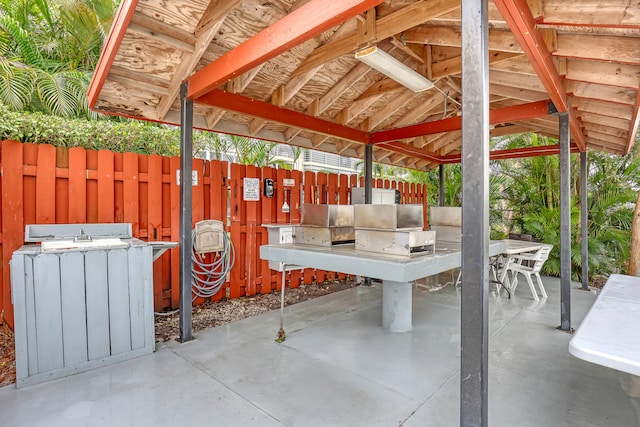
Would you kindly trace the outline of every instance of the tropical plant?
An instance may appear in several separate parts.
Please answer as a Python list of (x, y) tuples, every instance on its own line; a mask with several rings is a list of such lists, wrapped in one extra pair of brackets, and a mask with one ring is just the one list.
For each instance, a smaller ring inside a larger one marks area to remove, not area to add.
[(103, 42), (111, 25), (117, 4), (117, 0), (0, 0), (0, 102), (17, 111), (41, 111), (49, 114), (67, 117), (97, 117), (88, 108), (85, 95), (91, 75), (96, 65), (101, 52)]
[[(587, 208), (588, 253), (589, 270), (591, 274), (607, 274), (624, 271), (629, 255), (631, 222), (637, 189), (640, 185), (640, 162), (635, 151), (627, 156), (614, 156), (597, 152), (589, 152)], [(558, 275), (560, 270), (559, 253), (559, 220), (560, 216), (559, 185), (559, 156), (548, 156), (500, 161), (500, 173), (504, 174), (507, 184), (504, 189), (505, 210), (501, 214), (506, 226), (506, 232), (522, 232), (531, 234), (545, 243), (554, 244), (554, 249), (544, 267), (546, 274)], [(572, 246), (571, 255), (573, 278), (581, 281), (581, 243), (579, 202), (584, 195), (579, 194), (579, 177), (577, 156), (572, 156), (571, 175), (571, 234)], [(517, 136), (526, 139), (526, 143), (535, 145), (553, 143), (533, 134)], [(515, 142), (522, 144), (522, 140)]]
[[(137, 121), (98, 121), (79, 118), (75, 119), (64, 118), (41, 113), (15, 112), (0, 103), (0, 140), (7, 139), (34, 143), (49, 144), (59, 147), (82, 147), (95, 150), (104, 149), (119, 152), (129, 151), (146, 154), (160, 154), (170, 156), (179, 154), (180, 134), (178, 128), (165, 126), (153, 125)], [(199, 132), (194, 135), (194, 147), (200, 146), (196, 136), (206, 132)]]
[(218, 134), (214, 140), (218, 145), (217, 152), (224, 153), (228, 160), (235, 161), (240, 164), (253, 165), (260, 167), (271, 166), (275, 166), (286, 169), (291, 169), (292, 165), (288, 162), (284, 160), (276, 158), (275, 151), (277, 143), (260, 140), (241, 136), (225, 134)]
[[(372, 178), (389, 179), (395, 179), (404, 178), (407, 174), (407, 170), (403, 168), (390, 165), (380, 164), (382, 163), (372, 162)], [(364, 170), (365, 164), (363, 160), (360, 160), (354, 165), (359, 177), (364, 176)]]

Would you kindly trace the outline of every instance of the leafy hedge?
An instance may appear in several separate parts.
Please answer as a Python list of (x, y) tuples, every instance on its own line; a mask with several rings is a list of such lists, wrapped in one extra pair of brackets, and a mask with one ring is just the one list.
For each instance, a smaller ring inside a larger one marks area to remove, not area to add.
[[(168, 156), (179, 155), (180, 133), (179, 128), (137, 121), (94, 120), (72, 119), (38, 113), (20, 112), (11, 111), (4, 105), (0, 104), (0, 140), (10, 139), (25, 142), (49, 144), (59, 147), (83, 147), (87, 149), (99, 150), (103, 149), (118, 152), (134, 152), (142, 154), (159, 154)], [(194, 152), (199, 151), (200, 141), (207, 139), (204, 132), (194, 132)]]

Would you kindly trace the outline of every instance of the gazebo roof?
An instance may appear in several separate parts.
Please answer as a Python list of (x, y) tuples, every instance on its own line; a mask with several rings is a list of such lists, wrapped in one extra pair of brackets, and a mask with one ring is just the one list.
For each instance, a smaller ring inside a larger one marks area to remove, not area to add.
[[(365, 144), (374, 144), (374, 161), (419, 169), (459, 161), (461, 144), (461, 35), (460, 2), (451, 0), (176, 0), (123, 0), (88, 92), (90, 107), (99, 112), (174, 124), (180, 123), (180, 85), (188, 81), (188, 98), (195, 100), (194, 127), (248, 136), (361, 158)], [(558, 137), (558, 121), (554, 111), (569, 112), (573, 151), (592, 149), (623, 155), (631, 149), (638, 129), (640, 98), (640, 6), (635, 1), (495, 0), (489, 3), (489, 84), (492, 136), (532, 132)], [(433, 88), (416, 93), (356, 59), (354, 53), (374, 45), (435, 83)], [(556, 153), (557, 147), (531, 147), (492, 153), (492, 159)]]

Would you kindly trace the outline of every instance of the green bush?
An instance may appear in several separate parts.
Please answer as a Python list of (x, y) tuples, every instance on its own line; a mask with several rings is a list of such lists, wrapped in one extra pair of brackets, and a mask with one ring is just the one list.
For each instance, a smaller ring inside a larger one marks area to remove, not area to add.
[[(180, 139), (180, 132), (179, 128), (138, 121), (96, 120), (72, 119), (38, 113), (20, 112), (11, 111), (4, 105), (0, 104), (0, 140), (8, 139), (39, 144), (50, 144), (57, 147), (83, 147), (87, 149), (98, 150), (104, 149), (116, 152), (134, 152), (142, 154), (159, 154), (169, 156), (179, 155)], [(200, 152), (200, 141), (205, 139), (205, 132), (195, 131), (194, 136), (194, 153)]]

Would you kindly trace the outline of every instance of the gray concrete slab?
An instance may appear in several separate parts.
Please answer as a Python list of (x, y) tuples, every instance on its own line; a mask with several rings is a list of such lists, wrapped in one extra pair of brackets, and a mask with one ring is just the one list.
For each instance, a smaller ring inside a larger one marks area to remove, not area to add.
[[(354, 288), (286, 308), (285, 327), (288, 339), (281, 345), (274, 341), (280, 322), (276, 311), (199, 333), (193, 342), (161, 344), (154, 354), (85, 373), (18, 390), (11, 386), (0, 389), (0, 424), (11, 426), (193, 425), (312, 426), (458, 426), (459, 398), (460, 290), (453, 285), (437, 286), (455, 281), (456, 273), (447, 273), (421, 281), (413, 290), (413, 331), (394, 334), (381, 328), (381, 286)], [(489, 423), (493, 426), (640, 426), (640, 379), (577, 359), (567, 352), (570, 335), (554, 329), (560, 323), (558, 279), (544, 278), (549, 298), (536, 304), (527, 287), (519, 287), (511, 300), (492, 291), (490, 307)], [(595, 298), (595, 294), (573, 289), (573, 321), (576, 328)]]

